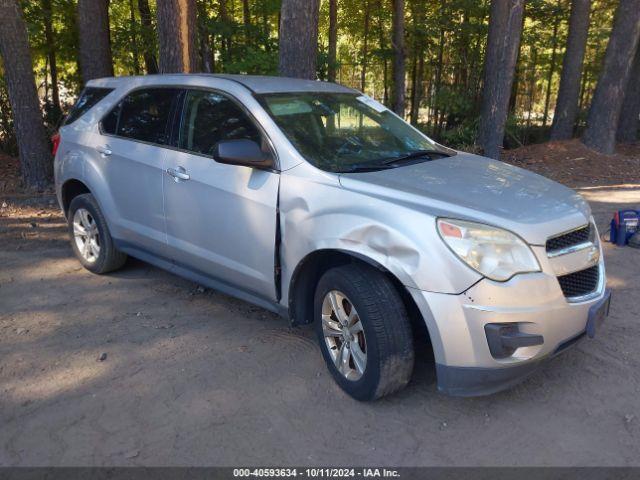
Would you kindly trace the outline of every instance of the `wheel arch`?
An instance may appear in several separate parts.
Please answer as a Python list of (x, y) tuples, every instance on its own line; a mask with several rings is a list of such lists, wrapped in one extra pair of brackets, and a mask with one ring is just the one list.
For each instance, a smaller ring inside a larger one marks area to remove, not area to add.
[(321, 276), (330, 268), (351, 263), (358, 263), (367, 265), (379, 271), (391, 281), (402, 300), (410, 317), (414, 334), (430, 343), (429, 331), (421, 312), (410, 293), (398, 278), (384, 266), (373, 259), (357, 252), (338, 249), (322, 249), (311, 252), (300, 261), (294, 270), (289, 285), (288, 303), (289, 317), (293, 325), (301, 325), (313, 323), (313, 303), (316, 286)]
[(69, 209), (71, 203), (74, 198), (82, 194), (88, 193), (92, 193), (89, 187), (83, 182), (74, 178), (72, 178), (65, 181), (62, 185), (60, 191), (62, 206), (65, 217), (68, 213)]

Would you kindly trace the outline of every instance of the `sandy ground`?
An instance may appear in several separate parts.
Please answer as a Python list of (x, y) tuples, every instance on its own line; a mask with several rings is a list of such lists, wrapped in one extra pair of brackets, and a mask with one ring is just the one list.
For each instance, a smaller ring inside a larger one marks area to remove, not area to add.
[[(420, 355), (412, 383), (404, 392), (371, 404), (358, 403), (341, 392), (326, 371), (311, 328), (289, 329), (286, 321), (256, 307), (208, 290), (132, 259), (122, 271), (106, 276), (91, 275), (72, 257), (62, 218), (46, 196), (29, 206), (9, 200), (0, 211), (0, 466), (30, 465), (373, 465), (640, 465), (640, 281), (640, 250), (605, 246), (610, 287), (615, 291), (611, 315), (595, 340), (587, 340), (550, 362), (522, 385), (488, 397), (465, 399), (444, 396), (436, 392), (434, 368), (427, 354)], [(599, 225), (604, 228), (612, 211), (622, 205), (640, 205), (640, 184), (617, 187), (592, 187), (581, 191), (592, 203)]]

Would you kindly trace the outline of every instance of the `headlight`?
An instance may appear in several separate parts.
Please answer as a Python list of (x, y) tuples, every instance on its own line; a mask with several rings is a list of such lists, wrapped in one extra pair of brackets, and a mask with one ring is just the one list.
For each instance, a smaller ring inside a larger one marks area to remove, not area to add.
[(440, 235), (443, 240), (456, 255), (470, 267), (488, 278), (499, 281), (505, 281), (520, 273), (540, 271), (540, 266), (534, 254), (527, 244), (513, 233), (499, 228), (481, 224), (459, 220), (445, 219), (437, 219), (437, 227)]

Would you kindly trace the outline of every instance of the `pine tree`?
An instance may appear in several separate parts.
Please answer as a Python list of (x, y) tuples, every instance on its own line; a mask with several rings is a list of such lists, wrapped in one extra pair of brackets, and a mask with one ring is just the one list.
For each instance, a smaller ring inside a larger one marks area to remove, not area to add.
[(613, 27), (606, 51), (603, 70), (598, 81), (587, 119), (587, 126), (582, 141), (589, 147), (600, 152), (609, 154), (614, 153), (616, 134), (625, 91), (630, 75), (633, 61), (640, 37), (640, 0), (620, 0), (614, 21)]
[(487, 48), (485, 60), (482, 108), (478, 138), (478, 143), (483, 149), (485, 155), (492, 158), (499, 158), (505, 131), (509, 100), (522, 31), (522, 20), (524, 5), (524, 0), (492, 0), (490, 18)]
[(77, 13), (79, 36), (79, 57), (82, 79), (84, 83), (95, 78), (109, 77), (114, 75), (109, 28), (109, 16), (108, 12), (109, 0), (78, 0)]
[(617, 141), (625, 143), (631, 143), (637, 141), (638, 133), (640, 110), (640, 42), (637, 48), (633, 67), (627, 84), (617, 132)]
[(406, 83), (406, 68), (405, 63), (406, 59), (405, 42), (405, 4), (404, 0), (392, 0), (393, 13), (392, 20), (392, 31), (393, 65), (392, 106), (392, 110), (400, 116), (404, 116), (406, 103), (405, 97)]
[(282, 0), (279, 41), (279, 71), (281, 76), (311, 79), (316, 79), (317, 54), (318, 42), (319, 0)]
[(52, 176), (52, 164), (33, 73), (32, 59), (25, 24), (17, 0), (2, 0), (0, 4), (0, 52), (4, 66), (4, 75), (12, 111), (14, 127), (17, 139), (22, 177), (26, 186), (42, 190), (50, 183)]
[(337, 0), (329, 0), (329, 34), (328, 57), (328, 81), (332, 82), (336, 82), (337, 58), (337, 39), (338, 35), (337, 10)]
[(552, 140), (570, 139), (573, 135), (573, 131), (578, 113), (578, 106), (584, 57), (586, 48), (591, 4), (591, 0), (573, 0), (569, 22), (569, 28), (566, 51), (564, 56), (559, 88), (552, 127), (551, 136)]
[(196, 20), (196, 5), (195, 0), (157, 0), (157, 16), (159, 47), (159, 72), (164, 73), (189, 73), (198, 71), (198, 56), (196, 38), (197, 25)]

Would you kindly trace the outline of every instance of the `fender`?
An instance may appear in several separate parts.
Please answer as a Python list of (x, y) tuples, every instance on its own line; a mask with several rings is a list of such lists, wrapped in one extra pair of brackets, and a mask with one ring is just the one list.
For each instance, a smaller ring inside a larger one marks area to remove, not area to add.
[(397, 278), (401, 284), (407, 287), (426, 291), (457, 294), (462, 292), (481, 278), (479, 274), (461, 262), (442, 241), (437, 233), (434, 215), (407, 202), (391, 204), (388, 199), (348, 190), (342, 187), (335, 176), (325, 173), (321, 179), (309, 179), (309, 175), (317, 175), (319, 171), (307, 172), (313, 167), (306, 165), (282, 173), (280, 206), (282, 231), (282, 247), (281, 251), (283, 288), (282, 299), (286, 305), (288, 299), (287, 286), (293, 271), (302, 259), (312, 252), (327, 249), (356, 253), (383, 266)]

